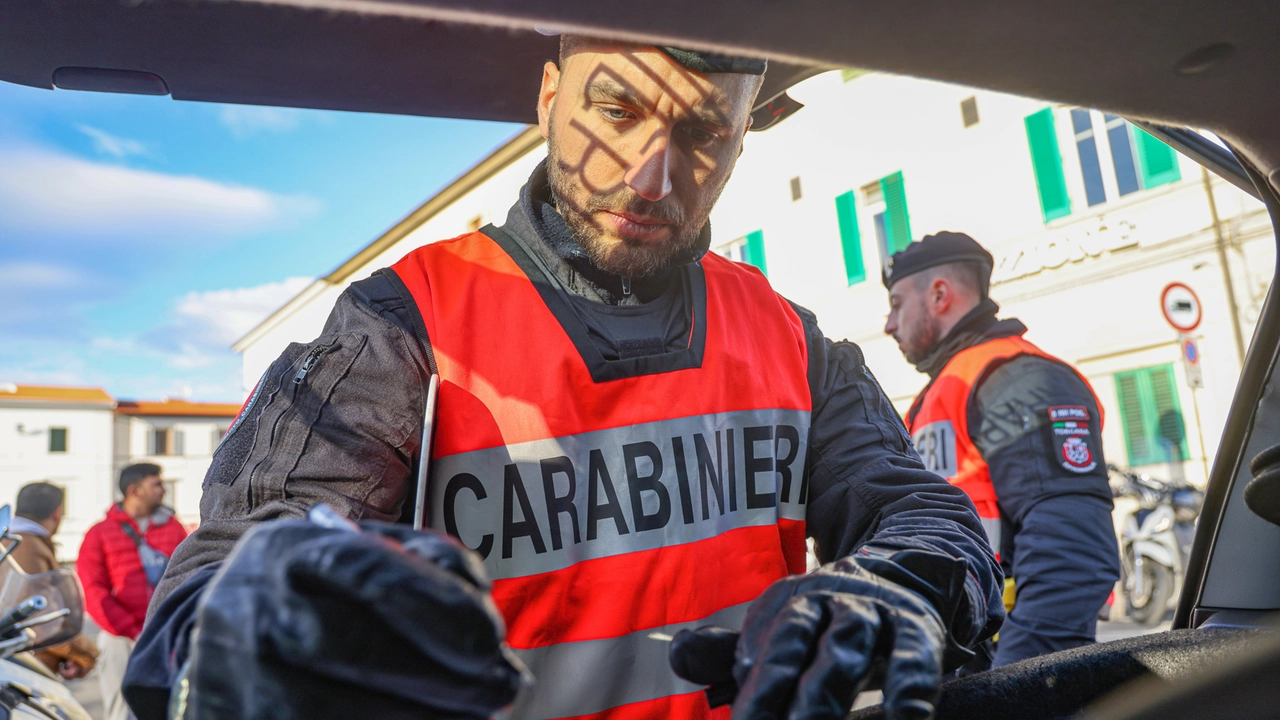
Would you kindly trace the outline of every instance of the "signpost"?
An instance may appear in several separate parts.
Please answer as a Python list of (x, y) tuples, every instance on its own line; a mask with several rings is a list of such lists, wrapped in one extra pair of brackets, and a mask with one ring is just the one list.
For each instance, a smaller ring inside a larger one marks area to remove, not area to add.
[(1206, 479), (1209, 472), (1207, 455), (1204, 444), (1204, 431), (1201, 425), (1198, 403), (1198, 394), (1195, 390), (1204, 387), (1204, 383), (1200, 352), (1196, 340), (1189, 334), (1198, 327), (1202, 319), (1202, 306), (1196, 293), (1188, 286), (1179, 282), (1173, 282), (1166, 286), (1161, 294), (1161, 308), (1166, 320), (1178, 333), (1180, 354), (1188, 387), (1190, 389)]

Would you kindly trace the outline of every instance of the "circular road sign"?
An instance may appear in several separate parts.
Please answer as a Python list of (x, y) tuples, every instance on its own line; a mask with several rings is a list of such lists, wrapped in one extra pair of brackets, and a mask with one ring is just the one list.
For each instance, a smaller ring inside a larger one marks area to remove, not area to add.
[(1189, 332), (1195, 329), (1201, 322), (1202, 310), (1200, 301), (1192, 289), (1183, 283), (1175, 282), (1165, 287), (1161, 296), (1161, 305), (1164, 316), (1171, 326), (1182, 332)]
[(1183, 340), (1182, 344), (1183, 356), (1187, 363), (1194, 365), (1198, 363), (1200, 358), (1197, 344), (1194, 339), (1188, 337)]

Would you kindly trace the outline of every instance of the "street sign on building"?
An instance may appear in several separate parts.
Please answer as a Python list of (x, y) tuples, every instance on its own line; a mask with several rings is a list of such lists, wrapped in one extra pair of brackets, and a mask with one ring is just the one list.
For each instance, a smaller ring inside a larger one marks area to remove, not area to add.
[(1181, 282), (1174, 282), (1165, 287), (1161, 295), (1161, 305), (1164, 316), (1171, 326), (1182, 333), (1187, 333), (1195, 329), (1200, 324), (1202, 315), (1202, 307), (1197, 295), (1191, 288)]
[(1203, 388), (1204, 384), (1199, 348), (1194, 338), (1186, 334), (1180, 334), (1179, 341), (1181, 356), (1189, 388)]

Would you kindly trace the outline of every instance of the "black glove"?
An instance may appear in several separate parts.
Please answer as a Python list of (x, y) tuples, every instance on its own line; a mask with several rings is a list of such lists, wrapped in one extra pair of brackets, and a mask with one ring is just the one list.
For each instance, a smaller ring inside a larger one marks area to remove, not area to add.
[(291, 720), (306, 718), (486, 718), (513, 700), (526, 672), (503, 642), (504, 624), (487, 592), (489, 585), (479, 558), (446, 536), (380, 523), (363, 523), (358, 531), (328, 528), (305, 521), (266, 522), (246, 535), (227, 559), (203, 596), (192, 637), (189, 665), (178, 694), (186, 704), (180, 711), (187, 720), (221, 718)]
[(741, 635), (716, 627), (678, 633), (671, 646), (671, 664), (676, 674), (692, 682), (711, 685), (706, 694), (713, 705), (733, 701), (734, 720), (794, 718), (839, 720), (847, 714), (857, 693), (883, 683), (885, 709), (890, 718), (926, 718), (932, 716), (944, 667), (956, 667), (973, 656), (952, 637), (955, 624), (964, 625), (962, 636), (971, 641), (974, 619), (956, 617), (964, 596), (965, 562), (942, 554), (915, 550), (891, 551), (865, 547), (856, 555), (826, 566), (810, 574), (788, 577), (774, 583), (750, 606)]

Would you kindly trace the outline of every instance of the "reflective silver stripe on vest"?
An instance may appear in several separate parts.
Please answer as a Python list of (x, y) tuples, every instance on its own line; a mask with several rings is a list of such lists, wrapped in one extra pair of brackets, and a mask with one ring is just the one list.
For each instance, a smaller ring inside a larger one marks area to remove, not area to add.
[(1001, 551), (1002, 520), (999, 518), (979, 518), (988, 538), (991, 547), (994, 553), (999, 554)]
[(727, 608), (704, 619), (654, 628), (608, 639), (566, 643), (536, 649), (515, 651), (535, 675), (535, 684), (522, 690), (513, 706), (498, 716), (504, 720), (535, 720), (569, 717), (599, 712), (621, 705), (698, 691), (703, 687), (680, 679), (670, 669), (668, 655), (671, 638), (682, 629), (714, 625), (736, 630), (741, 628), (749, 602)]
[(956, 436), (954, 428), (950, 420), (943, 419), (929, 423), (917, 429), (912, 436), (914, 446), (926, 469), (947, 480), (953, 480), (958, 474), (958, 464), (956, 452)]
[(491, 579), (506, 579), (563, 569), (582, 561), (699, 541), (742, 527), (772, 525), (780, 518), (804, 520), (807, 491), (804, 473), (810, 413), (796, 410), (751, 410), (679, 418), (446, 456), (433, 461), (431, 485), (431, 526), (455, 535), (482, 555)]

